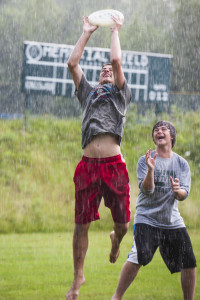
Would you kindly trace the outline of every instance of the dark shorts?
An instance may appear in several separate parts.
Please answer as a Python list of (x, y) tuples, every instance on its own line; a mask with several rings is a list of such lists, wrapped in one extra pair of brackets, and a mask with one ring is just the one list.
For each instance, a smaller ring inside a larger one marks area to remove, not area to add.
[(137, 263), (144, 266), (148, 264), (152, 259), (158, 247), (159, 247), (160, 253), (166, 265), (171, 273), (179, 272), (183, 269), (196, 267), (196, 260), (193, 251), (191, 241), (186, 228), (172, 229), (161, 229), (144, 224), (135, 224), (134, 229), (133, 235), (134, 241), (132, 249), (128, 256), (128, 261), (132, 262)]
[(98, 159), (99, 158), (90, 158), (83, 156), (82, 159), (77, 166), (74, 176), (75, 190), (75, 223), (80, 224), (85, 224), (100, 219), (98, 209), (103, 196), (106, 207), (110, 208), (114, 222), (121, 223), (126, 223), (130, 221), (130, 194), (128, 173), (126, 167), (126, 165), (121, 156), (121, 155), (111, 157)]

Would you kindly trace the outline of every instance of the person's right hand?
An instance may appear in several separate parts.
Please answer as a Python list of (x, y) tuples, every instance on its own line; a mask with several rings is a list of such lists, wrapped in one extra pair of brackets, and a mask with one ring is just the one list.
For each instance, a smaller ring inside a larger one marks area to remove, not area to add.
[(146, 153), (145, 160), (146, 164), (148, 167), (148, 169), (153, 170), (154, 170), (155, 166), (156, 156), (157, 158), (158, 153), (154, 153), (156, 154), (152, 157), (151, 156), (151, 149), (149, 149)]
[(98, 26), (90, 24), (89, 21), (88, 17), (84, 18), (86, 17), (83, 17), (83, 31), (86, 32), (92, 33), (93, 32), (98, 28)]

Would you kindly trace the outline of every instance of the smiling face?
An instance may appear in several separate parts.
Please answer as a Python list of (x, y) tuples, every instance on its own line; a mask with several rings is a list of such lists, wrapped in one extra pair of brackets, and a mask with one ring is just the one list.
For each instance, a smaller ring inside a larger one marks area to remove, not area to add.
[(104, 65), (101, 70), (99, 81), (100, 84), (112, 83), (113, 85), (114, 81), (114, 77), (113, 74), (112, 67), (109, 63), (108, 65)]
[(164, 145), (169, 142), (172, 144), (170, 146), (173, 148), (176, 142), (176, 134), (177, 136), (176, 130), (174, 126), (171, 122), (167, 121), (158, 121), (154, 126), (152, 131), (152, 135), (154, 143), (158, 146), (159, 145)]
[(164, 126), (160, 126), (155, 128), (153, 133), (153, 137), (154, 141), (157, 146), (172, 145), (172, 140), (173, 138), (171, 137), (170, 130), (168, 127), (163, 125)]

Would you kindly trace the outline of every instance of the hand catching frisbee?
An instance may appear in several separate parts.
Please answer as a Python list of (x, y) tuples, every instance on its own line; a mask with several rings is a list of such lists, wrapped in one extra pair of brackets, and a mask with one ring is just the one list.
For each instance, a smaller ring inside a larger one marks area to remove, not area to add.
[(96, 26), (107, 27), (113, 26), (115, 23), (114, 19), (113, 21), (113, 17), (116, 18), (120, 18), (118, 19), (124, 20), (124, 17), (122, 13), (116, 10), (111, 9), (107, 9), (103, 10), (99, 10), (94, 12), (88, 16), (89, 23)]

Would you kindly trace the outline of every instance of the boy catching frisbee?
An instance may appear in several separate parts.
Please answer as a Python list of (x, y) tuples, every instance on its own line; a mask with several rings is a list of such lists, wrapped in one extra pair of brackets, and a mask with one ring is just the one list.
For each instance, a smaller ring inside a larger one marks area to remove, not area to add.
[(71, 287), (65, 296), (67, 300), (77, 299), (81, 285), (85, 282), (83, 269), (85, 257), (88, 247), (88, 232), (91, 222), (99, 219), (98, 209), (103, 196), (105, 204), (111, 211), (114, 224), (113, 226), (114, 230), (110, 233), (111, 245), (111, 249), (109, 259), (111, 263), (115, 263), (119, 255), (120, 247), (121, 242), (128, 229), (130, 217), (129, 180), (126, 165), (120, 151), (120, 145), (124, 129), (125, 119), (125, 115), (127, 107), (131, 100), (131, 92), (128, 86), (121, 67), (121, 50), (119, 38), (119, 32), (123, 23), (122, 19), (113, 17), (114, 24), (111, 28), (111, 42), (110, 63), (104, 65), (101, 71), (98, 86), (92, 87), (86, 78), (79, 64), (83, 52), (86, 45), (92, 34), (98, 27), (89, 23), (88, 17), (83, 18), (83, 32), (73, 50), (68, 62), (68, 67), (73, 79), (76, 90), (75, 92), (82, 107), (82, 143), (83, 155), (82, 159), (77, 166), (74, 176), (75, 190), (75, 223), (73, 239), (74, 279)]

